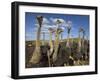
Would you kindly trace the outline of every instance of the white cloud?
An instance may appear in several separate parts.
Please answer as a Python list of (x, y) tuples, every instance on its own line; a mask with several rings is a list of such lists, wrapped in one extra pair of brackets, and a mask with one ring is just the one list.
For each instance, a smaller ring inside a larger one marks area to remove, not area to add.
[(55, 24), (56, 23), (58, 19), (63, 23), (65, 23), (65, 20), (60, 18), (50, 18), (51, 22)]
[[(58, 18), (54, 18), (46, 19), (48, 18), (43, 18), (43, 22), (41, 30), (41, 32), (44, 32), (49, 33), (48, 29), (51, 28), (52, 28), (56, 29), (57, 27), (57, 25), (55, 24)], [(66, 24), (64, 19), (59, 18), (59, 19), (62, 23), (61, 26), (62, 30), (66, 30), (65, 29)], [(35, 26), (34, 31), (37, 31), (37, 28), (38, 24), (35, 24), (36, 28)], [(50, 22), (51, 22), (51, 23), (50, 24)]]
[[(41, 31), (45, 31), (43, 30), (48, 31), (49, 28), (57, 28), (57, 26), (55, 25), (43, 24), (41, 30)], [(38, 24), (35, 24), (34, 31), (37, 31)]]
[(72, 21), (67, 21), (66, 26), (69, 27), (67, 26), (72, 27)]
[(45, 24), (44, 26), (43, 24), (43, 28), (48, 28), (46, 29), (51, 28), (56, 28), (58, 26), (51, 24), (53, 25), (49, 25)]
[(44, 17), (43, 20), (43, 24), (49, 24), (50, 23), (48, 19)]
[(65, 30), (65, 27), (62, 27), (62, 30)]
[(38, 24), (37, 23), (33, 26), (38, 27)]

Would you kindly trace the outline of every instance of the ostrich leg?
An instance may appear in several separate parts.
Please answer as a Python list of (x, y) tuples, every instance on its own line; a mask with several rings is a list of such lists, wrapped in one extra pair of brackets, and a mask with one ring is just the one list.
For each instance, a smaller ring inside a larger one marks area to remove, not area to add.
[(40, 37), (41, 27), (43, 19), (43, 17), (41, 16), (37, 16), (37, 20), (39, 24), (39, 26), (37, 32), (37, 33), (36, 46), (34, 51), (32, 55), (32, 58), (30, 59), (30, 63), (35, 64), (39, 63), (41, 58), (40, 45)]

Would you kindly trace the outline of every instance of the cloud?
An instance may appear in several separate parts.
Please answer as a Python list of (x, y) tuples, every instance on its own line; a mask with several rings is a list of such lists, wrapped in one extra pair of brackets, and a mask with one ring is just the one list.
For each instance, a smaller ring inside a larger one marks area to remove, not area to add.
[(62, 30), (65, 30), (65, 27), (62, 27)]
[(51, 22), (55, 24), (56, 23), (58, 19), (63, 23), (65, 23), (65, 20), (60, 18), (50, 18)]
[(57, 26), (52, 24), (50, 25), (45, 25), (47, 24), (43, 25), (43, 28), (48, 28), (46, 29), (51, 28), (56, 28)]
[(69, 27), (67, 26), (72, 27), (72, 21), (67, 21), (66, 26)]
[[(51, 28), (57, 28), (57, 26), (56, 25), (44, 24), (43, 24), (41, 29), (41, 33), (42, 31), (49, 32), (48, 29)], [(34, 31), (37, 31), (38, 24), (35, 24)]]
[[(57, 27), (56, 22), (58, 18), (52, 18), (46, 19), (48, 18), (43, 18), (43, 22), (41, 30), (41, 32), (44, 32), (49, 33), (49, 30), (47, 29), (52, 28), (56, 29)], [(59, 19), (62, 23), (60, 26), (60, 27), (64, 32), (66, 24), (64, 19), (60, 18)], [(34, 29), (35, 33), (37, 30), (38, 24), (36, 22)]]
[(49, 24), (50, 23), (48, 19), (44, 17), (43, 20), (43, 24)]
[(25, 40), (31, 40), (36, 39), (36, 32), (26, 32), (25, 35)]
[[(41, 32), (44, 32), (49, 34), (49, 30), (47, 29), (52, 28), (56, 29), (58, 27), (56, 25), (52, 25), (44, 24), (43, 26), (42, 24)], [(61, 26), (63, 27), (60, 27), (64, 32), (65, 28), (66, 27)], [(37, 32), (37, 27), (35, 27), (34, 30), (34, 32)]]

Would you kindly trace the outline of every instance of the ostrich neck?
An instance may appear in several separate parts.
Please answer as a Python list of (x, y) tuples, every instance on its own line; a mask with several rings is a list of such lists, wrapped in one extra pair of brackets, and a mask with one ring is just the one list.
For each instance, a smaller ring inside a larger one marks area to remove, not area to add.
[(40, 36), (41, 30), (41, 26), (39, 26), (37, 32), (37, 36), (36, 43), (36, 47), (40, 47)]
[(68, 40), (70, 37), (70, 33), (68, 33)]
[(53, 48), (52, 37), (52, 33), (50, 31), (50, 47)]
[(55, 40), (56, 38), (55, 44), (56, 46), (59, 45), (59, 35), (60, 34), (56, 33), (56, 37)]
[(69, 45), (70, 33), (68, 33), (67, 38), (67, 46), (69, 46)]
[(54, 63), (57, 59), (58, 54), (59, 42), (59, 34), (60, 33), (56, 32), (55, 41), (55, 50), (53, 56), (53, 61)]
[(78, 47), (79, 45), (78, 50), (80, 54), (81, 48), (81, 40), (80, 31), (79, 33), (79, 40), (78, 45), (79, 43)]

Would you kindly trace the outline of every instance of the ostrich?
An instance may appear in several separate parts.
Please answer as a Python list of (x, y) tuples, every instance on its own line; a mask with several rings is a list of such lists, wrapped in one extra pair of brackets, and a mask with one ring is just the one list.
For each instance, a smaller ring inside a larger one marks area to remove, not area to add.
[(79, 42), (79, 47), (78, 51), (80, 54), (81, 48), (80, 50), (81, 46), (81, 33), (83, 30), (80, 26), (79, 31), (79, 40), (78, 44)]
[[(78, 48), (78, 52), (79, 54), (77, 56), (78, 60), (77, 63), (78, 65), (82, 64), (80, 60), (81, 59), (83, 58), (82, 50), (83, 51), (82, 49), (84, 48), (84, 38), (85, 32), (83, 28), (81, 26), (79, 29), (79, 37)], [(82, 35), (82, 36), (81, 37), (81, 35)]]
[(47, 29), (49, 30), (50, 34), (50, 43), (49, 41), (50, 47), (50, 53), (52, 53), (54, 49), (53, 41), (52, 40), (52, 36), (54, 32), (55, 34), (55, 30), (52, 28)]
[(67, 35), (68, 33), (67, 39), (67, 43), (66, 47), (68, 47), (69, 51), (69, 63), (68, 61), (69, 65), (73, 66), (71, 65), (74, 65), (74, 59), (71, 53), (71, 52), (70, 39), (70, 35), (71, 31), (72, 23), (73, 22), (69, 21), (66, 23), (67, 31)]
[(43, 16), (37, 16), (36, 19), (37, 17), (37, 21), (39, 25), (38, 28), (37, 33), (36, 46), (31, 58), (29, 62), (32, 64), (36, 64), (40, 62), (41, 57), (40, 46), (40, 36), (42, 24), (43, 20)]
[(89, 54), (88, 56), (89, 52), (88, 54), (89, 50), (88, 51), (89, 47), (89, 43), (88, 36), (86, 36), (86, 40), (85, 49), (85, 60), (89, 60)]
[(82, 39), (83, 37), (82, 44), (84, 50), (84, 46), (85, 36), (85, 30), (83, 28), (83, 35)]
[(82, 48), (83, 52), (82, 50), (83, 55), (83, 59), (85, 62), (85, 58), (87, 57), (87, 55), (86, 51), (87, 47), (85, 49), (85, 31), (86, 30), (82, 29), (82, 35), (83, 33), (82, 40)]
[[(81, 27), (80, 26), (79, 33), (79, 52), (82, 50), (80, 48), (84, 47), (84, 42), (85, 30)], [(82, 38), (81, 36), (82, 34)]]
[(57, 59), (57, 57), (59, 49), (59, 42), (60, 44), (59, 39), (59, 35), (62, 34), (60, 33), (64, 31), (60, 28), (57, 28), (55, 32), (55, 48), (52, 59), (53, 60), (53, 64)]
[(67, 35), (68, 33), (67, 42), (67, 46), (70, 47), (69, 43), (70, 41), (69, 42), (70, 37), (70, 33), (72, 25), (72, 22), (70, 21), (68, 21), (66, 25), (67, 29)]
[(49, 35), (50, 39), (49, 41), (50, 49), (48, 52), (48, 59), (49, 67), (52, 66), (52, 59), (50, 58), (53, 53), (54, 49), (53, 41), (52, 40), (52, 36), (54, 32), (55, 34), (55, 30), (52, 28), (47, 29), (49, 30), (50, 37)]
[(54, 63), (57, 59), (57, 55), (59, 46), (59, 36), (62, 31), (60, 27), (59, 29), (59, 26), (62, 22), (58, 19), (57, 18), (56, 23), (57, 27), (55, 31), (55, 48), (52, 58), (52, 59)]

